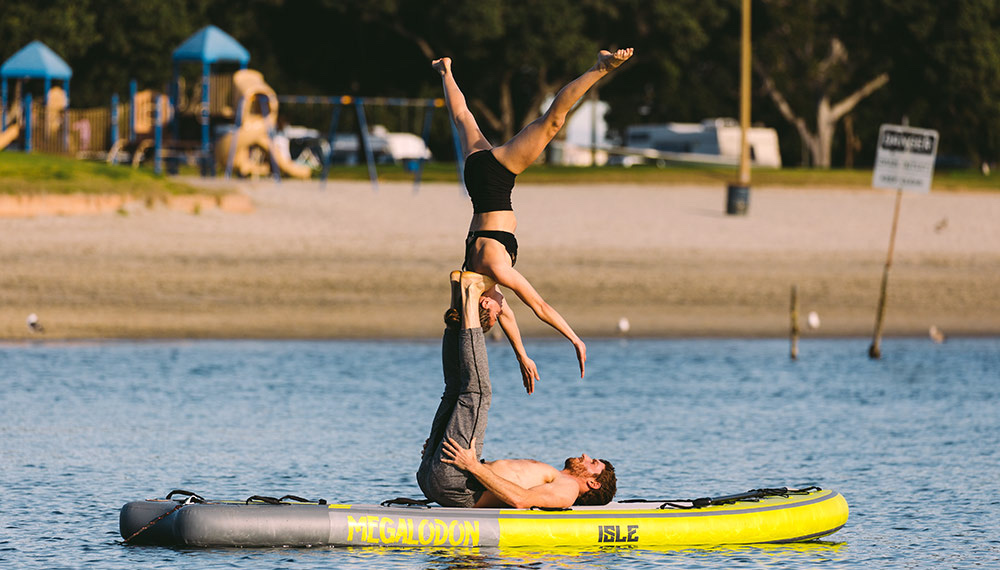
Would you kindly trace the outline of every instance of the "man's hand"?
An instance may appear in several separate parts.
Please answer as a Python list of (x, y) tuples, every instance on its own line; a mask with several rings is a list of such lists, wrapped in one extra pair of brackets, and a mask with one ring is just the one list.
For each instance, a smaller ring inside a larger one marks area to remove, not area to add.
[(470, 448), (462, 448), (452, 437), (443, 442), (443, 456), (441, 461), (445, 463), (454, 465), (458, 468), (465, 471), (471, 471), (474, 466), (479, 464), (479, 461), (474, 450), (476, 446), (476, 439), (474, 436), (471, 441)]

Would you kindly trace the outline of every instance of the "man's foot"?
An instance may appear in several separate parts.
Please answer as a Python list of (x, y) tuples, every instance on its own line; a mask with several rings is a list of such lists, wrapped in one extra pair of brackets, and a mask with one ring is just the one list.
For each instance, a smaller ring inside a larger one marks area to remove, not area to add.
[(496, 285), (496, 282), (491, 278), (485, 275), (479, 273), (468, 271), (461, 272), (460, 280), (463, 299), (473, 298), (478, 299), (486, 291)]
[(596, 66), (598, 70), (610, 71), (618, 67), (633, 55), (633, 48), (625, 48), (612, 52), (605, 50), (600, 50)]
[(439, 59), (432, 61), (432, 67), (436, 70), (443, 76), (451, 72), (451, 64), (452, 60), (448, 57), (444, 57)]

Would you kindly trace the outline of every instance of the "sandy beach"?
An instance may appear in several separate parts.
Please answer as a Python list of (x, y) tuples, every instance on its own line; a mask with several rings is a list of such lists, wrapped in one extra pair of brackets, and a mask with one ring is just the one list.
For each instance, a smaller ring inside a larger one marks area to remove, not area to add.
[[(378, 338), (437, 337), (448, 298), (447, 272), (460, 265), (472, 206), (456, 184), (424, 184), (417, 193), (410, 184), (382, 183), (376, 192), (365, 182), (227, 182), (191, 180), (195, 185), (236, 187), (254, 202), (251, 214), (198, 208), (197, 213), (134, 202), (113, 213), (0, 219), (0, 339), (175, 338)], [(584, 338), (615, 336), (620, 318), (628, 318), (633, 336), (784, 336), (788, 334), (790, 288), (798, 287), (804, 335), (871, 335), (892, 220), (894, 192), (874, 190), (820, 190), (753, 187), (748, 216), (725, 216), (725, 187), (567, 186), (519, 184), (512, 198), (519, 222), (518, 268)], [(885, 335), (925, 335), (932, 324), (948, 335), (1000, 335), (1000, 192), (934, 192), (903, 195), (890, 287)], [(515, 300), (511, 301), (526, 336), (556, 335)], [(32, 333), (24, 319), (36, 313), (46, 332)], [(821, 317), (819, 329), (807, 329), (804, 317), (813, 310)]]

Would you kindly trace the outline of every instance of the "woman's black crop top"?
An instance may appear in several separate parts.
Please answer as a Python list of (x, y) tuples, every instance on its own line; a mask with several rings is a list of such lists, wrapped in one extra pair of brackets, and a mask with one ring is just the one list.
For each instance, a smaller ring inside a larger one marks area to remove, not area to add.
[(504, 210), (512, 210), (511, 193), (514, 186), (516, 176), (500, 163), (488, 149), (472, 153), (466, 160), (464, 170), (464, 178), (466, 187), (473, 204), (474, 213), (480, 213)]

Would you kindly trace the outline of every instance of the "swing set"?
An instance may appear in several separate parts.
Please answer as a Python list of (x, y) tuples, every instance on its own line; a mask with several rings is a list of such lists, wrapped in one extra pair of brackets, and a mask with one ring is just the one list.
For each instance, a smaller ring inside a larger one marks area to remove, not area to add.
[[(287, 95), (278, 97), (278, 101), (288, 109), (290, 105), (309, 105), (332, 108), (329, 125), (324, 138), (329, 150), (321, 153), (322, 167), (320, 179), (323, 184), (327, 181), (334, 158), (334, 152), (337, 147), (337, 132), (341, 122), (350, 112), (353, 107), (360, 144), (360, 149), (364, 154), (369, 176), (373, 190), (378, 191), (377, 159), (375, 139), (369, 125), (369, 120), (366, 107), (389, 107), (399, 109), (405, 117), (411, 109), (417, 117), (423, 109), (420, 131), (424, 148), (428, 148), (434, 111), (445, 106), (444, 99), (418, 98), (333, 96), (305, 96)], [(414, 192), (419, 191), (426, 155), (422, 154), (416, 157), (408, 157), (406, 161), (407, 168), (414, 172)], [(449, 119), (456, 156), (461, 157), (461, 147), (455, 127)], [(459, 182), (464, 192), (462, 160), (456, 160)], [(406, 122), (405, 118), (399, 122)]]

